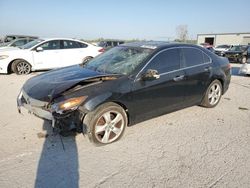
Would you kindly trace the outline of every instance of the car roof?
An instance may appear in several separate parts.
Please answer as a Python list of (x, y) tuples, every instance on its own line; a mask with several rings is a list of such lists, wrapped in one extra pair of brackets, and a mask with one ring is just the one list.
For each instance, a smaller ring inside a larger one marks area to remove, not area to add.
[(48, 40), (75, 40), (80, 41), (80, 40), (72, 38), (67, 38), (61, 37), (63, 38), (57, 37), (50, 37), (52, 38), (47, 37), (49, 38), (45, 37), (44, 38), (42, 37), (39, 39)]
[(16, 37), (29, 38), (39, 38), (36, 36), (22, 35), (7, 35), (4, 37)]
[(46, 41), (57, 40), (70, 40), (80, 42), (89, 44), (89, 43), (78, 39), (70, 38), (40, 38), (38, 39)]
[(186, 46), (191, 47), (195, 47), (202, 48), (197, 45), (191, 44), (179, 43), (173, 42), (157, 41), (141, 41), (143, 42), (138, 42), (126, 43), (119, 46), (136, 47), (143, 48), (154, 49), (158, 49), (172, 47), (181, 47)]

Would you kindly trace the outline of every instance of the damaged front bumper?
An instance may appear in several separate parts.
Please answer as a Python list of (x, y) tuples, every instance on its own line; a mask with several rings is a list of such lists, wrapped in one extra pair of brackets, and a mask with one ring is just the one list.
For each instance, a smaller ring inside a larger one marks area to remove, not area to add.
[(17, 98), (17, 104), (18, 112), (21, 113), (21, 108), (23, 107), (29, 111), (27, 112), (34, 114), (34, 115), (39, 117), (43, 119), (50, 120), (54, 120), (52, 113), (46, 109), (48, 105), (48, 102), (41, 101), (36, 99), (32, 98), (29, 96), (27, 94), (24, 90), (21, 90), (21, 91)]
[(48, 107), (49, 103), (35, 99), (27, 95), (27, 93), (23, 90), (21, 90), (21, 91), (17, 98), (17, 104), (18, 112), (21, 113), (22, 108), (24, 108), (28, 110), (28, 112), (40, 118), (47, 120), (52, 121), (52, 125), (53, 129), (55, 126), (60, 129), (66, 131), (70, 130), (75, 129), (78, 131), (76, 132), (81, 132), (82, 128), (81, 121), (84, 115), (85, 114), (78, 112), (80, 111), (74, 111), (69, 113), (63, 114), (54, 113), (50, 111)]

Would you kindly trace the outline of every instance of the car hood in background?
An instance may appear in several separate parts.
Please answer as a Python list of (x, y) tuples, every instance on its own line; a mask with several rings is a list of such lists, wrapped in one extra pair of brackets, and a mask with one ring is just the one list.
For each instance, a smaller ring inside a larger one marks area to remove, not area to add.
[(17, 47), (0, 47), (0, 52), (6, 51), (19, 50), (21, 50)]
[(76, 66), (72, 66), (64, 68), (53, 70), (31, 78), (24, 84), (23, 89), (28, 95), (29, 96), (35, 99), (48, 102), (52, 100), (53, 98), (57, 97), (63, 92), (71, 88), (80, 83), (84, 84), (84, 81), (93, 78), (112, 76), (114, 76), (114, 74), (108, 74), (97, 72), (92, 70), (86, 69), (79, 65), (74, 65)]
[(230, 54), (228, 55), (233, 54), (240, 54), (244, 52), (242, 51), (226, 51), (225, 54)]

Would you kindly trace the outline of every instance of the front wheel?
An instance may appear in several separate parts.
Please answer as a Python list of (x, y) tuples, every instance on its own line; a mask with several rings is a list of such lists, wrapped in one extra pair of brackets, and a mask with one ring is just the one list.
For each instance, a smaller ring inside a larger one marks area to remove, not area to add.
[(113, 103), (109, 102), (102, 105), (93, 111), (88, 113), (85, 117), (83, 121), (83, 124), (87, 127), (89, 139), (96, 144), (102, 145), (111, 143), (116, 141), (120, 139), (122, 136), (128, 123), (128, 120), (127, 115), (123, 108), (115, 103)]
[(222, 94), (222, 86), (220, 81), (218, 80), (214, 80), (209, 86), (207, 89), (207, 90), (203, 99), (201, 105), (202, 106), (210, 108), (215, 107), (219, 102), (221, 98)]
[(241, 62), (243, 64), (245, 64), (247, 61), (247, 57), (245, 56), (243, 56)]
[(30, 73), (31, 71), (31, 66), (27, 61), (23, 60), (15, 60), (12, 65), (12, 71), (19, 75), (26, 75)]

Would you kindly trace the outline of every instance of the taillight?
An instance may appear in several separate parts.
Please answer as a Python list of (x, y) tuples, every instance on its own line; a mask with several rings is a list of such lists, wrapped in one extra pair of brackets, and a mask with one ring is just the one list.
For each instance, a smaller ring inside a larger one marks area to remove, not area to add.
[(98, 50), (98, 52), (102, 52), (102, 54), (105, 50), (106, 49), (102, 48)]
[(231, 69), (231, 64), (229, 62), (228, 67), (228, 69)]

